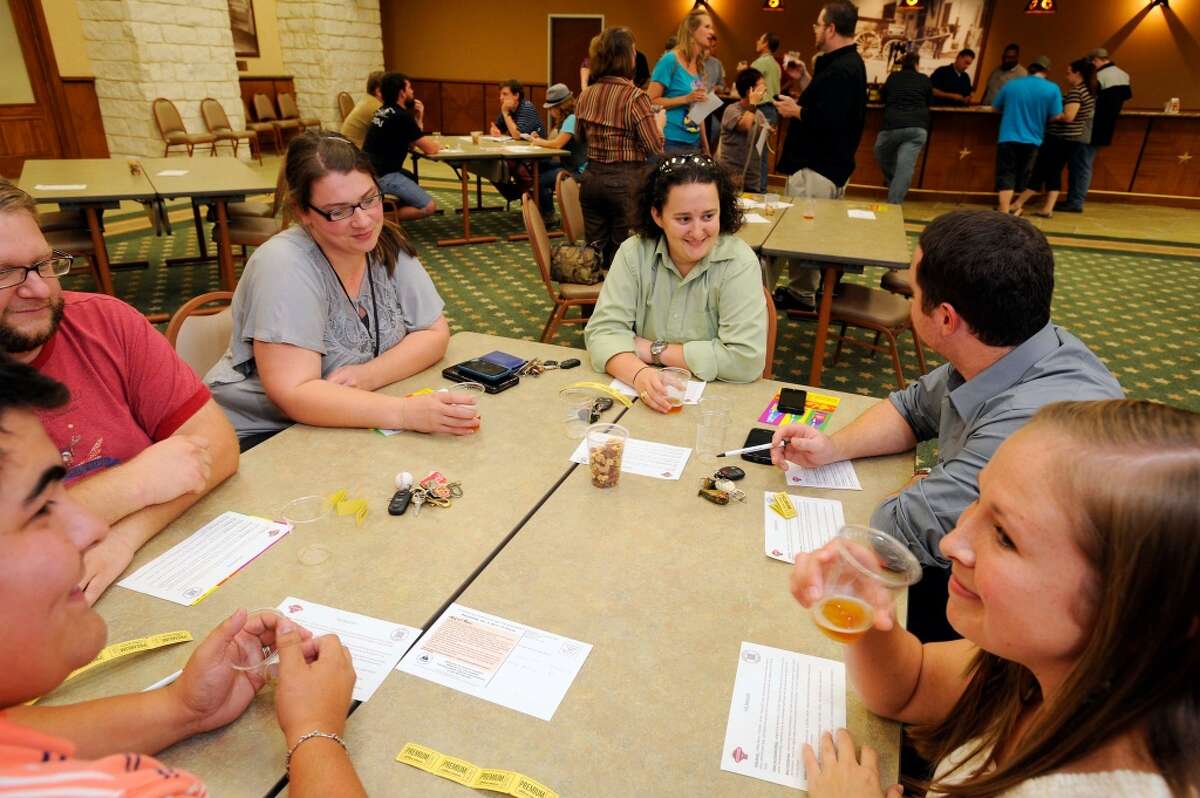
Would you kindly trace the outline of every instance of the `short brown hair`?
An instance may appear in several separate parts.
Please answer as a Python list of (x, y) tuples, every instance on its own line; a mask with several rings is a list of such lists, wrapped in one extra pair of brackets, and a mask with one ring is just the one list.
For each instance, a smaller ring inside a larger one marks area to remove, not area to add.
[(366, 85), (366, 93), (372, 95), (381, 88), (382, 79), (386, 73), (384, 70), (378, 70), (370, 73)]
[(608, 27), (592, 40), (589, 52), (591, 81), (604, 77), (616, 77), (632, 79), (635, 71), (634, 37), (629, 27)]
[(0, 178), (0, 213), (9, 213), (17, 211), (23, 211), (28, 213), (36, 219), (37, 217), (36, 203), (28, 193), (7, 179)]

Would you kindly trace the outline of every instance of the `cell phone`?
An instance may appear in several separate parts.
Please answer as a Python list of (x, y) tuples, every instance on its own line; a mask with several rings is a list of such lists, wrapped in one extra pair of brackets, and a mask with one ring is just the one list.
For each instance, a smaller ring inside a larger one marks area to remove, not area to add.
[(455, 368), (461, 373), (466, 375), (470, 378), (486, 384), (492, 384), (497, 383), (511, 376), (511, 369), (480, 357), (457, 364)]
[(783, 388), (780, 392), (777, 408), (780, 412), (798, 415), (802, 415), (806, 412), (805, 407), (807, 395), (806, 391), (801, 389)]
[(522, 367), (527, 361), (524, 359), (499, 350), (495, 350), (482, 356), (481, 359), (492, 362), (505, 368), (511, 372), (514, 372)]
[[(511, 374), (498, 382), (480, 382), (484, 387), (486, 394), (497, 394), (520, 383), (520, 377), (515, 374)], [(442, 373), (443, 377), (453, 382), (475, 382), (480, 380), (475, 376), (464, 373), (455, 365), (443, 369)]]
[[(771, 443), (774, 433), (773, 429), (751, 428), (742, 447), (754, 446)], [(742, 454), (741, 458), (749, 462), (760, 464), (771, 465), (771, 450), (767, 449), (760, 451)]]

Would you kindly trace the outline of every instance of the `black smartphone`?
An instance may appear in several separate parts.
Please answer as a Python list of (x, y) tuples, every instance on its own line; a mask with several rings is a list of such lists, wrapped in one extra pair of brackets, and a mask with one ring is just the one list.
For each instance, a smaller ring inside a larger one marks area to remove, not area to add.
[[(759, 428), (753, 428), (749, 431), (742, 448), (770, 443), (776, 430)], [(741, 458), (749, 462), (760, 464), (771, 465), (771, 452), (768, 448), (760, 451), (742, 454)]]
[(455, 369), (473, 379), (486, 384), (493, 384), (503, 381), (512, 375), (511, 369), (492, 361), (481, 358), (476, 358), (455, 365)]
[(486, 394), (497, 394), (520, 383), (520, 376), (512, 374), (502, 380), (495, 382), (480, 381), (476, 376), (468, 374), (460, 370), (458, 365), (445, 367), (442, 372), (443, 377), (454, 382), (480, 382), (484, 387)]
[(780, 412), (798, 415), (802, 415), (806, 412), (805, 407), (807, 395), (807, 391), (800, 389), (782, 388), (780, 392), (777, 408)]

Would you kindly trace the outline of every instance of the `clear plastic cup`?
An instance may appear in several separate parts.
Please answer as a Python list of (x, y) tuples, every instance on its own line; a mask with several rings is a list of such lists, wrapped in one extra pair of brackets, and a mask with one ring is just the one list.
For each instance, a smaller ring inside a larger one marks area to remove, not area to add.
[(470, 131), (470, 138), (473, 144), (477, 146), (480, 144), (483, 133), (482, 131)]
[(486, 388), (482, 383), (476, 382), (461, 382), (444, 389), (449, 393), (470, 395), (474, 402), (477, 418), (480, 414), (479, 409), (479, 401), (486, 393)]
[(592, 422), (593, 408), (597, 395), (594, 390), (583, 388), (565, 388), (558, 393), (562, 404), (562, 417), (567, 437), (578, 440), (584, 438), (588, 428)]
[(626, 428), (616, 424), (600, 423), (589, 426), (586, 431), (586, 437), (592, 483), (597, 488), (611, 488), (618, 486), (623, 453), (629, 434)]
[(732, 406), (729, 399), (716, 396), (704, 396), (699, 403), (696, 433), (695, 452), (702, 462), (716, 462), (716, 455), (724, 451), (726, 437), (731, 421)]
[(814, 200), (806, 198), (802, 200), (800, 204), (801, 206), (802, 216), (804, 220), (808, 220), (810, 221), (815, 219), (816, 204)]
[[(324, 497), (317, 495), (311, 495), (294, 499), (283, 506), (278, 512), (278, 518), (292, 526), (292, 534), (297, 533), (302, 527), (307, 530), (305, 534), (311, 536), (331, 514), (333, 508), (330, 502)], [(326, 546), (315, 541), (302, 545), (297, 554), (297, 558), (300, 563), (307, 566), (321, 565), (332, 556), (332, 551)]]
[(919, 581), (922, 572), (919, 562), (903, 542), (884, 532), (861, 526), (847, 525), (840, 529), (835, 539), (838, 556), (825, 570), (822, 597), (811, 609), (814, 622), (825, 635), (840, 643), (853, 643), (871, 628), (878, 610), (890, 611), (899, 591)]
[(667, 367), (660, 370), (660, 378), (666, 390), (668, 402), (670, 406), (669, 413), (676, 413), (681, 411), (686, 397), (689, 382), (692, 376), (688, 369), (677, 367)]
[(775, 214), (780, 201), (780, 195), (776, 193), (766, 193), (763, 198), (764, 206), (764, 211), (766, 216), (772, 216)]
[[(278, 653), (275, 648), (267, 646), (259, 646), (249, 650), (239, 649), (236, 655), (236, 661), (230, 664), (234, 670), (258, 674), (268, 681), (277, 675)], [(248, 615), (263, 614), (270, 614), (277, 616), (276, 629), (285, 616), (278, 610), (274, 608), (260, 608), (249, 611)]]

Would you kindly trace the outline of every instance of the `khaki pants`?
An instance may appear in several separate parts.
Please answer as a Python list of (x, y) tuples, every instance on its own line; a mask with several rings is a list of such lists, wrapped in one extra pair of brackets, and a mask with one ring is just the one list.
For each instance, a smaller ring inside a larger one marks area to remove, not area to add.
[[(787, 196), (801, 198), (830, 199), (841, 199), (845, 192), (845, 185), (838, 186), (820, 174), (810, 169), (804, 168), (791, 175), (788, 179), (785, 192)], [(814, 293), (818, 285), (823, 264), (811, 261), (787, 259), (789, 278), (788, 289), (793, 294)], [(773, 258), (767, 265), (766, 283), (769, 290), (773, 290), (779, 279), (785, 259)]]

